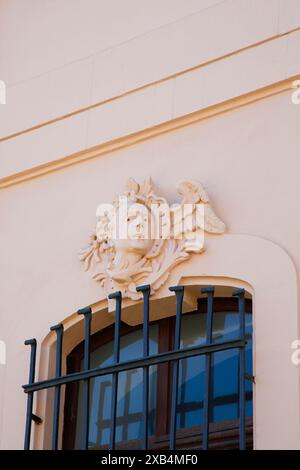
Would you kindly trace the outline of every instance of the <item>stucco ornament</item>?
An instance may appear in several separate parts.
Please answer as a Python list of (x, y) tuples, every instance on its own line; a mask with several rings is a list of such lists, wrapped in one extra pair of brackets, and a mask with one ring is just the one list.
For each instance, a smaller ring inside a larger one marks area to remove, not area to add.
[(204, 233), (221, 234), (225, 232), (225, 225), (215, 214), (210, 204), (208, 196), (200, 183), (190, 180), (181, 181), (177, 186), (177, 191), (181, 198), (181, 202), (170, 206), (166, 198), (158, 195), (149, 177), (140, 185), (132, 179), (128, 180), (124, 193), (112, 204), (101, 204), (97, 210), (97, 221), (95, 231), (91, 236), (88, 246), (80, 251), (79, 256), (84, 265), (85, 272), (90, 269), (93, 273), (93, 278), (103, 286), (107, 294), (118, 290), (122, 292), (124, 298), (128, 297), (134, 300), (140, 299), (142, 295), (135, 290), (138, 285), (147, 284), (151, 285), (151, 294), (159, 289), (167, 280), (173, 268), (193, 255), (204, 251)]

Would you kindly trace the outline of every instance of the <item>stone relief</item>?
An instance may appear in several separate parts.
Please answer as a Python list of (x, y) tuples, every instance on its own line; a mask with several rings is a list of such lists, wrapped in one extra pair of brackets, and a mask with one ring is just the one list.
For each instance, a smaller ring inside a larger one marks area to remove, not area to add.
[(139, 300), (143, 294), (135, 290), (138, 285), (147, 284), (151, 285), (151, 294), (159, 289), (167, 280), (172, 269), (180, 263), (190, 258), (194, 254), (201, 254), (204, 250), (204, 233), (221, 234), (225, 232), (225, 224), (217, 217), (210, 204), (208, 196), (200, 183), (190, 180), (181, 181), (177, 186), (177, 191), (181, 198), (181, 202), (170, 206), (166, 198), (158, 195), (149, 177), (141, 185), (132, 179), (128, 180), (124, 193), (112, 204), (101, 204), (97, 210), (97, 221), (95, 231), (91, 236), (88, 246), (80, 251), (79, 258), (84, 264), (85, 271), (91, 270), (94, 278), (104, 288), (107, 295), (112, 292), (120, 290), (124, 298)]

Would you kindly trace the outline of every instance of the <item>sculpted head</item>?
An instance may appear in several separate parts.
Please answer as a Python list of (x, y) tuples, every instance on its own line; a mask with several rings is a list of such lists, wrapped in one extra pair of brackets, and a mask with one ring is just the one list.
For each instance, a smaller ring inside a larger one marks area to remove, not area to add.
[(202, 253), (204, 249), (204, 231), (213, 234), (222, 234), (225, 230), (225, 225), (214, 212), (211, 206), (207, 195), (200, 183), (190, 180), (181, 181), (177, 188), (182, 200), (173, 207), (169, 206), (168, 202), (164, 197), (157, 194), (150, 178), (146, 178), (141, 185), (132, 179), (128, 180), (125, 190), (121, 196), (112, 204), (99, 204), (97, 211), (97, 220), (96, 229), (87, 247), (80, 252), (80, 258), (84, 263), (85, 270), (91, 269), (94, 271), (93, 278), (101, 283), (107, 293), (120, 290), (124, 296), (135, 300), (141, 298), (142, 294), (136, 291), (137, 286), (143, 284), (151, 284), (151, 293), (160, 288), (166, 281), (172, 269), (180, 263), (186, 260), (194, 253)]
[(96, 228), (96, 233), (98, 241), (114, 247), (116, 253), (120, 252), (125, 254), (134, 253), (144, 256), (151, 250), (153, 243), (151, 236), (151, 227), (155, 222), (148, 207), (144, 204), (126, 200), (123, 199), (110, 213), (106, 212), (99, 216)]

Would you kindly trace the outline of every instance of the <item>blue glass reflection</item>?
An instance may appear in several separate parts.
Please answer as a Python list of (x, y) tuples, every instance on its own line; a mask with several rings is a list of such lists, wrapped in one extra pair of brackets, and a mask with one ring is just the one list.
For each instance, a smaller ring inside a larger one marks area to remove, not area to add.
[[(211, 374), (212, 384), (212, 394), (210, 416), (210, 422), (217, 422), (238, 419), (238, 381), (239, 355), (238, 350), (228, 350), (212, 354), (212, 370)], [(205, 357), (196, 357), (180, 360), (179, 375), (177, 423), (177, 428), (185, 428), (202, 425), (203, 421), (203, 408), (205, 365)], [(214, 314), (213, 321), (213, 342), (223, 342), (239, 338), (239, 315), (234, 312), (219, 312)], [(183, 318), (181, 347), (195, 346), (206, 342), (205, 334), (206, 328), (206, 314), (194, 314)], [(246, 313), (246, 335), (247, 339), (246, 354), (246, 372), (252, 375), (252, 315)], [(252, 416), (252, 386), (251, 382), (246, 381), (246, 416)]]
[[(238, 385), (239, 357), (238, 350), (228, 350), (212, 354), (212, 367), (211, 380), (212, 394), (210, 416), (210, 422), (219, 422), (238, 419)], [(188, 428), (201, 425), (203, 421), (203, 407), (205, 368), (205, 357), (199, 356), (179, 361), (179, 372), (177, 412), (177, 428)], [(126, 372), (120, 372), (119, 377), (117, 404), (117, 415), (116, 438), (117, 442), (141, 439), (142, 423), (142, 369), (136, 369)], [(109, 444), (112, 376), (105, 376), (92, 379), (90, 383), (90, 414), (89, 447), (95, 447)], [(206, 314), (195, 313), (182, 316), (181, 348), (191, 347), (206, 343)], [(213, 343), (239, 339), (239, 315), (235, 312), (219, 312), (213, 314)], [(142, 357), (142, 330), (136, 330), (120, 338), (120, 360), (124, 361)], [(157, 367), (153, 366), (149, 368), (149, 435), (153, 435), (155, 431), (157, 377)], [(91, 368), (102, 367), (113, 363), (113, 343), (112, 341), (99, 348), (91, 354)], [(246, 372), (252, 375), (252, 315), (246, 313), (246, 334), (248, 342), (246, 348)], [(82, 420), (80, 403), (82, 402), (82, 387), (80, 386), (79, 393), (75, 448), (81, 448), (81, 426)], [(149, 340), (150, 354), (158, 354), (158, 324), (150, 325), (150, 335)], [(251, 382), (246, 381), (246, 416), (252, 416), (252, 386)]]
[[(142, 369), (135, 369), (127, 372), (120, 372), (119, 377), (117, 403), (116, 442), (141, 438), (142, 408)], [(90, 383), (90, 414), (89, 447), (101, 446), (109, 444), (112, 383), (112, 375), (92, 379)], [(120, 361), (125, 361), (141, 357), (143, 349), (142, 336), (142, 330), (139, 329), (121, 337), (120, 342)], [(149, 369), (149, 435), (153, 434), (154, 430), (155, 411), (157, 380), (157, 367), (152, 365)], [(108, 366), (113, 363), (113, 342), (109, 342), (91, 353), (91, 368)], [(151, 325), (149, 329), (149, 346), (150, 354), (156, 354), (158, 350), (158, 325)], [(82, 419), (81, 408), (79, 404), (77, 418), (75, 448), (81, 448), (81, 433)], [(82, 403), (82, 388), (80, 384), (78, 404)]]

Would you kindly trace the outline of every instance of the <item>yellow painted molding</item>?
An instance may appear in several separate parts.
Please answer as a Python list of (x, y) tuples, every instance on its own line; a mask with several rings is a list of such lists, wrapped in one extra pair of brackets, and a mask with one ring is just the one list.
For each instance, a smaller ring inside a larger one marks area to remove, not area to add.
[(0, 179), (0, 189), (4, 189), (23, 182), (87, 161), (100, 157), (103, 155), (125, 148), (161, 135), (193, 124), (256, 102), (285, 92), (293, 90), (293, 82), (300, 79), (300, 74), (287, 79), (225, 101), (174, 119), (165, 122), (125, 136), (105, 142), (99, 145), (93, 147), (58, 159), (11, 175)]

